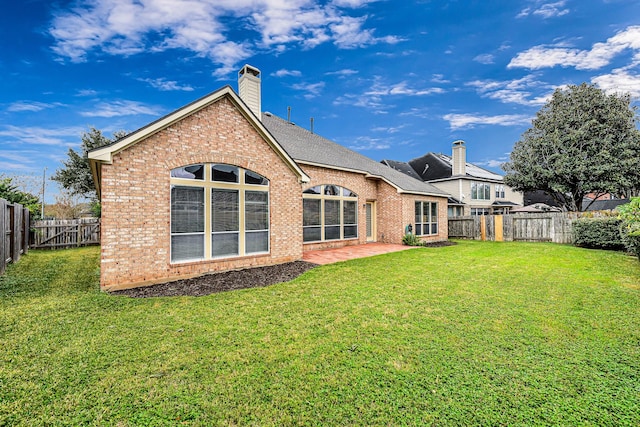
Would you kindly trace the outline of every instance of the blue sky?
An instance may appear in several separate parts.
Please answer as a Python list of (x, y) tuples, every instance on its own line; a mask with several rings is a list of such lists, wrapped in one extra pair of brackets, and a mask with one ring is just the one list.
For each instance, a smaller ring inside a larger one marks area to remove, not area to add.
[[(237, 89), (237, 72), (246, 62), (262, 70), (262, 108), (284, 118), (290, 105), (292, 121), (307, 129), (313, 116), (315, 132), (375, 159), (408, 160), (430, 151), (450, 153), (453, 140), (466, 140), (468, 160), (496, 172), (535, 114), (555, 88), (587, 81), (611, 92), (630, 92), (636, 100), (640, 97), (640, 7), (637, 0), (479, 1), (253, 0), (108, 0), (48, 1), (24, 0), (4, 3), (0, 25), (0, 174), (41, 177), (46, 166), (48, 176), (61, 166), (69, 148), (79, 148), (81, 134), (93, 126), (109, 135), (118, 130), (132, 131), (226, 84)], [(52, 182), (47, 183), (47, 203), (58, 190)]]

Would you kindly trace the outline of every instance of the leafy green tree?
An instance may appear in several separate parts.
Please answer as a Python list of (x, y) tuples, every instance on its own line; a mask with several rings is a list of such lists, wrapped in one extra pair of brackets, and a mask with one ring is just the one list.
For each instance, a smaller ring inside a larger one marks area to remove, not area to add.
[(13, 183), (11, 177), (7, 177), (0, 179), (0, 197), (6, 200), (10, 203), (18, 203), (30, 210), (32, 218), (39, 218), (41, 213), (41, 204), (38, 196), (32, 194), (27, 192), (21, 191)]
[(583, 83), (556, 90), (551, 99), (536, 115), (531, 128), (526, 131), (515, 145), (508, 162), (502, 166), (506, 172), (505, 183), (518, 191), (544, 190), (568, 211), (582, 211), (582, 201), (585, 195), (592, 193), (597, 197), (606, 193), (628, 197), (640, 190), (640, 132), (637, 127), (638, 118), (629, 95), (609, 95), (597, 87)]
[(107, 137), (99, 130), (92, 127), (89, 131), (83, 134), (79, 153), (70, 148), (68, 152), (68, 159), (63, 161), (64, 167), (57, 170), (51, 179), (60, 183), (61, 186), (68, 190), (71, 195), (78, 195), (95, 201), (97, 198), (96, 187), (91, 172), (88, 159), (88, 152), (93, 149), (101, 147), (110, 143), (126, 135), (126, 131), (118, 131), (113, 134), (114, 138), (113, 141)]
[(619, 218), (623, 220), (620, 230), (623, 242), (629, 251), (637, 256), (640, 261), (640, 197), (633, 197), (629, 204), (622, 205), (617, 208), (619, 214)]

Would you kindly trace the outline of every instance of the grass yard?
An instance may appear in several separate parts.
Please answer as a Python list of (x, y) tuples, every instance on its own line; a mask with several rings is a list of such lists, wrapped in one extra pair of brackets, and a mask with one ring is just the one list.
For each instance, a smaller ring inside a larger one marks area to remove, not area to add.
[(98, 248), (29, 253), (0, 280), (0, 426), (70, 425), (128, 426), (141, 425), (369, 425), (640, 425), (640, 264), (637, 259), (617, 253), (550, 244), (463, 242), (447, 248), (424, 248), (319, 267), (288, 283), (209, 296), (144, 299), (111, 296), (98, 291)]

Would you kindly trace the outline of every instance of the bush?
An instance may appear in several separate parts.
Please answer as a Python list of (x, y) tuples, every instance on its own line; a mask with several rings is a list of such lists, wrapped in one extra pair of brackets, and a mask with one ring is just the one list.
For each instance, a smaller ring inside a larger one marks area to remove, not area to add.
[(402, 242), (404, 245), (413, 246), (422, 246), (423, 244), (419, 237), (413, 234), (408, 233), (403, 236)]
[(572, 229), (574, 245), (582, 247), (597, 249), (617, 250), (621, 250), (625, 247), (620, 234), (620, 227), (623, 221), (618, 218), (580, 218), (572, 223)]
[(622, 240), (628, 251), (637, 256), (640, 261), (640, 197), (636, 197), (631, 199), (630, 203), (618, 207), (619, 217), (621, 219), (620, 232)]

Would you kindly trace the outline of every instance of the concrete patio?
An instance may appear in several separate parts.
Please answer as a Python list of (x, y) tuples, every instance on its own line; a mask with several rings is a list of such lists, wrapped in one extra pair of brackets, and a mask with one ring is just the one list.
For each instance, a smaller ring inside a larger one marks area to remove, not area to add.
[(377, 243), (378, 242), (359, 245), (348, 246), (344, 247), (309, 251), (304, 252), (303, 260), (309, 262), (322, 265), (359, 258), (406, 250), (415, 248), (411, 246), (397, 244)]

